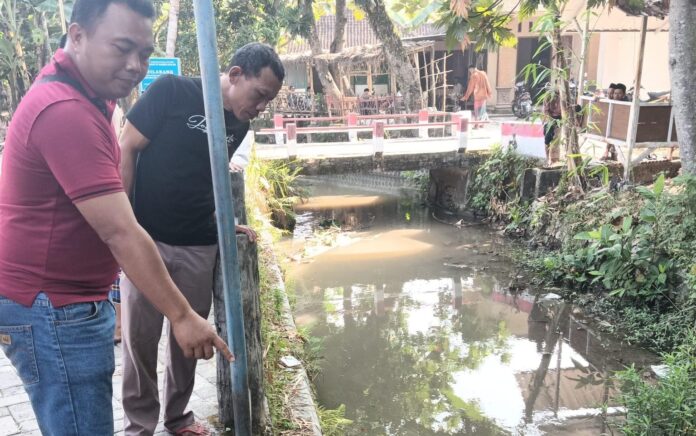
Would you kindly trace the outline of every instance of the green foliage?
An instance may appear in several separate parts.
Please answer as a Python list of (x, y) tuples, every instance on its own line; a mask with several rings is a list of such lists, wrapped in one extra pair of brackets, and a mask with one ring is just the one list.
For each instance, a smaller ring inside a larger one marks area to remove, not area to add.
[[(285, 287), (275, 282), (271, 269), (274, 256), (270, 252), (268, 236), (275, 235), (275, 230), (265, 214), (260, 213), (260, 208), (249, 202), (260, 201), (265, 204), (263, 197), (257, 195), (247, 199), (247, 206), (250, 211), (249, 218), (261, 237), (259, 244), (263, 254), (259, 256), (260, 302), (262, 317), (261, 330), (262, 342), (265, 348), (264, 362), (265, 392), (268, 400), (272, 426), (271, 434), (302, 434), (305, 423), (297, 422), (291, 413), (288, 393), (296, 389), (297, 380), (296, 373), (287, 371), (279, 362), (281, 357), (291, 355), (301, 360), (310, 377), (316, 373), (317, 361), (320, 357), (319, 352), (321, 342), (307, 337), (303, 330), (295, 331), (289, 328), (286, 322), (286, 301), (293, 299), (293, 283), (286, 280)], [(329, 428), (338, 429), (346, 423), (340, 420), (343, 413), (340, 409), (336, 411), (326, 411)]]
[[(0, 0), (0, 92), (4, 94), (0, 100), (0, 111), (7, 110), (12, 112), (30, 86), (32, 80), (41, 68), (49, 61), (53, 51), (57, 48), (62, 31), (59, 15), (57, 0)], [(73, 0), (64, 0), (66, 17), (71, 13)]]
[(469, 201), (469, 205), (479, 211), (495, 216), (500, 215), (500, 205), (517, 202), (521, 180), (524, 170), (533, 164), (531, 160), (523, 157), (510, 147), (504, 148), (499, 145), (492, 147), (492, 155), (485, 160), (478, 168), (469, 192), (473, 193)]
[(568, 173), (564, 175), (564, 179), (567, 180), (577, 176), (594, 179), (598, 182), (600, 186), (608, 187), (610, 180), (610, 175), (609, 168), (604, 164), (595, 164), (591, 155), (579, 154), (577, 155), (569, 155), (568, 158), (579, 158), (581, 162), (579, 166), (568, 171)]
[(345, 428), (354, 422), (345, 418), (345, 405), (341, 405), (336, 409), (326, 409), (322, 407), (319, 407), (319, 416), (322, 428), (322, 434), (328, 436), (341, 436), (345, 434)]
[(693, 326), (696, 318), (696, 308), (692, 305), (673, 310), (658, 311), (643, 307), (627, 306), (617, 307), (614, 300), (601, 300), (598, 307), (593, 308), (601, 316), (612, 321), (611, 325), (604, 328), (611, 333), (620, 334), (627, 343), (640, 344), (654, 350), (674, 350), (686, 340), (688, 333)]
[[(213, 0), (213, 4), (216, 22), (218, 57), (221, 68), (225, 67), (230, 63), (232, 56), (237, 49), (250, 42), (263, 42), (275, 46), (287, 38), (289, 34), (298, 34), (306, 27), (299, 10), (292, 2), (285, 1), (247, 0)], [(175, 55), (181, 58), (183, 74), (198, 75), (199, 67), (193, 0), (181, 0), (179, 16), (177, 46)], [(162, 24), (162, 31), (156, 32), (157, 55), (163, 55), (166, 42), (166, 30), (168, 7), (168, 0), (156, 0), (156, 4), (161, 12), (160, 16), (165, 18), (157, 21)]]
[(663, 195), (665, 178), (661, 174), (651, 190), (640, 186), (637, 190), (643, 198), (643, 204), (638, 213), (639, 217), (635, 224), (632, 216), (621, 217), (617, 223), (605, 223), (597, 228), (578, 233), (573, 238), (582, 244), (573, 251), (564, 253), (553, 260), (549, 259), (548, 266), (561, 271), (565, 274), (565, 279), (586, 290), (598, 289), (609, 292), (609, 296), (621, 297), (649, 303), (661, 300), (673, 301), (672, 290), (676, 288), (677, 276), (675, 265), (661, 238), (663, 232), (662, 227), (667, 223), (672, 222), (679, 213), (678, 209), (667, 205)]
[(429, 172), (425, 171), (401, 171), (401, 176), (414, 182), (418, 188), (419, 192), (424, 195), (427, 193), (429, 187), (430, 179)]
[(404, 27), (416, 27), (428, 22), (433, 23), (440, 28), (445, 29), (445, 39), (448, 50), (452, 50), (471, 42), (476, 51), (480, 51), (484, 49), (495, 50), (499, 47), (514, 47), (518, 41), (509, 27), (511, 19), (511, 13), (500, 8), (503, 2), (499, 0), (475, 0), (468, 4), (462, 1), (466, 11), (455, 11), (452, 6), (455, 2), (448, 0), (425, 1), (421, 0), (397, 0), (391, 5), (392, 19)]
[(297, 166), (293, 167), (282, 161), (263, 161), (257, 158), (254, 149), (251, 156), (250, 162), (245, 172), (245, 182), (247, 186), (247, 200), (249, 205), (256, 210), (256, 213), (263, 215), (270, 215), (277, 226), (282, 229), (289, 229), (293, 227), (295, 214), (293, 208), (294, 204), (306, 196), (304, 190), (297, 186), (296, 180), (302, 167)]
[(586, 311), (611, 322), (603, 325), (604, 330), (620, 334), (627, 342), (639, 344), (658, 351), (671, 351), (681, 344), (696, 320), (696, 204), (696, 177), (686, 175), (668, 182), (661, 174), (651, 187), (639, 187), (625, 192), (613, 193), (603, 189), (569, 203), (548, 198), (536, 201), (522, 218), (509, 217), (519, 222), (533, 239), (558, 250), (540, 254), (533, 262), (528, 256), (520, 259), (537, 271), (544, 280), (565, 286), (567, 295), (577, 301)]
[(627, 409), (626, 421), (619, 426), (626, 436), (651, 435), (659, 436), (666, 435), (696, 435), (696, 335), (692, 331), (685, 343), (674, 352), (663, 357), (668, 370), (664, 378), (652, 382), (644, 380), (640, 372), (633, 366), (617, 374), (621, 389), (619, 400)]
[(605, 223), (598, 227), (578, 233), (573, 238), (581, 244), (573, 251), (567, 251), (558, 256), (549, 258), (546, 263), (546, 267), (563, 274), (563, 278), (581, 289), (608, 291), (610, 296), (622, 297), (638, 301), (642, 304), (663, 300), (672, 301), (672, 290), (676, 288), (677, 278), (677, 271), (674, 263), (664, 244), (663, 225), (674, 220), (679, 213), (679, 209), (668, 205), (663, 196), (664, 190), (664, 175), (660, 175), (651, 190), (640, 186), (637, 190), (643, 198), (643, 203), (638, 212), (639, 218), (635, 221), (631, 215), (621, 217), (615, 222)]
[(453, 12), (450, 6), (451, 2), (443, 0), (440, 12), (440, 18), (434, 23), (446, 30), (445, 41), (449, 49), (454, 49), (458, 44), (472, 42), (477, 51), (485, 49), (495, 50), (499, 47), (514, 47), (518, 41), (508, 26), (511, 20), (511, 14), (499, 8), (502, 2), (495, 0), (479, 0), (471, 3), (468, 14), (464, 16)]

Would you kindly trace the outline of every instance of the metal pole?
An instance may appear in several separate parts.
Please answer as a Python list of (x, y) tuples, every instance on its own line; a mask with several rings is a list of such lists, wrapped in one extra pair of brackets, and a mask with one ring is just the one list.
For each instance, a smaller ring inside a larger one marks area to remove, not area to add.
[(628, 149), (626, 161), (624, 168), (624, 179), (628, 181), (630, 178), (632, 163), (632, 152), (635, 145), (640, 109), (640, 99), (639, 99), (641, 84), (643, 67), (643, 63), (646, 39), (648, 16), (644, 15), (642, 18), (642, 25), (640, 37), (640, 43), (639, 54), (636, 69), (636, 73), (633, 98), (630, 113), (629, 123), (627, 131), (627, 135)]
[(235, 361), (230, 364), (233, 403), (235, 435), (240, 436), (251, 435), (250, 393), (248, 388), (247, 359), (239, 266), (235, 230), (235, 214), (228, 165), (229, 159), (227, 147), (217, 53), (214, 14), (211, 0), (194, 0), (194, 9), (207, 128), (215, 202), (220, 256), (220, 263), (222, 270), (228, 344), (235, 356)]

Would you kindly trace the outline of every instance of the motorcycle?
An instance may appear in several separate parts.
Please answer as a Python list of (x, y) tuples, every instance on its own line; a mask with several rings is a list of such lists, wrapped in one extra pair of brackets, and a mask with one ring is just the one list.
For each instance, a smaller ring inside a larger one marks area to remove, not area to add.
[(532, 100), (531, 95), (524, 82), (517, 82), (515, 85), (515, 92), (512, 104), (512, 110), (515, 116), (519, 119), (528, 119), (532, 112)]

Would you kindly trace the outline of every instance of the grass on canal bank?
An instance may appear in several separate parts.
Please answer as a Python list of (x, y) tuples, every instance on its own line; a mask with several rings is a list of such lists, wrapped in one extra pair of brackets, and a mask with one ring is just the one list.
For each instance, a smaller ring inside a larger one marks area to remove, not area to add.
[(511, 235), (525, 240), (530, 248), (516, 257), (516, 262), (535, 271), (535, 287), (551, 287), (597, 320), (599, 328), (614, 334), (628, 343), (642, 346), (662, 354), (667, 367), (665, 378), (645, 382), (640, 369), (628, 368), (617, 376), (622, 393), (619, 399), (629, 410), (626, 421), (621, 427), (625, 434), (638, 435), (696, 434), (696, 342), (694, 330), (696, 319), (696, 176), (683, 176), (670, 180), (659, 174), (652, 185), (623, 188), (609, 181), (606, 168), (583, 169), (593, 181), (594, 187), (583, 193), (573, 191), (567, 182), (568, 174), (554, 191), (530, 203), (521, 201), (518, 194), (522, 173), (532, 165), (514, 152), (498, 148), (477, 170), (469, 205)]
[[(304, 195), (294, 185), (297, 174), (284, 165), (259, 161), (253, 157), (245, 173), (246, 204), (250, 225), (260, 234), (259, 249), (259, 263), (262, 321), (262, 342), (265, 348), (264, 359), (265, 386), (272, 422), (272, 435), (314, 435), (310, 423), (297, 419), (292, 410), (292, 402), (290, 396), (296, 389), (297, 378), (294, 373), (287, 371), (280, 362), (282, 357), (289, 355), (301, 360), (311, 380), (317, 375), (321, 344), (302, 330), (289, 329), (284, 319), (287, 314), (286, 300), (293, 306), (294, 300), (293, 284), (286, 281), (284, 286), (278, 286), (273, 270), (276, 257), (273, 251), (273, 245), (283, 235), (272, 223), (281, 224), (294, 221), (292, 205)], [(334, 409), (317, 408), (323, 434), (330, 436), (343, 434), (343, 428), (351, 422), (345, 419), (345, 408)]]

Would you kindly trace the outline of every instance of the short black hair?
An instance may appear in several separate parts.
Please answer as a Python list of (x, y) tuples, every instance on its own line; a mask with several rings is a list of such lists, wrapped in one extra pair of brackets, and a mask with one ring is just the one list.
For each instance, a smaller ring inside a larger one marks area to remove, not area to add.
[(468, 69), (475, 69), (478, 67), (474, 64), (470, 64), (468, 67)]
[(227, 69), (228, 72), (234, 66), (240, 67), (246, 77), (258, 77), (266, 66), (270, 68), (278, 80), (281, 84), (285, 77), (285, 70), (277, 54), (270, 45), (255, 42), (244, 45), (236, 51)]
[(609, 89), (614, 89), (616, 88), (616, 84), (612, 83), (611, 82), (608, 88)]
[(614, 88), (620, 90), (622, 90), (625, 94), (626, 92), (626, 86), (622, 83), (617, 83)]
[(146, 18), (155, 19), (155, 9), (151, 0), (76, 0), (71, 14), (70, 24), (76, 23), (89, 30), (93, 28), (94, 25), (105, 12), (110, 4), (124, 4), (134, 11)]
[(364, 88), (363, 92), (370, 92), (370, 89), (368, 88)]

